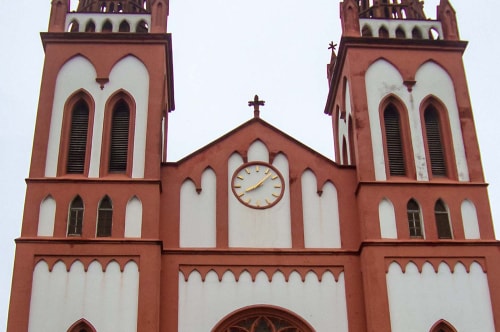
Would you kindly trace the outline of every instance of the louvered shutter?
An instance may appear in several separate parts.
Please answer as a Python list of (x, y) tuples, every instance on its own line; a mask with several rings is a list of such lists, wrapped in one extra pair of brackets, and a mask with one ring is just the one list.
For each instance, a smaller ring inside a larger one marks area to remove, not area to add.
[(406, 169), (403, 151), (400, 122), (399, 113), (392, 107), (394, 106), (390, 106), (385, 110), (384, 115), (385, 129), (388, 159), (389, 159), (389, 165), (390, 175), (397, 176), (402, 176), (406, 175)]
[(76, 105), (72, 112), (70, 133), (68, 153), (67, 159), (66, 172), (70, 174), (82, 174), (84, 173), (87, 142), (89, 111), (87, 104), (83, 101), (79, 101)]
[(446, 176), (446, 164), (443, 150), (439, 119), (437, 112), (434, 108), (428, 108), (425, 112), (424, 116), (426, 129), (428, 150), (430, 158), (431, 168), (433, 176)]
[(120, 101), (115, 108), (112, 120), (111, 138), (110, 151), (109, 172), (113, 172), (118, 173), (125, 172), (127, 168), (128, 150), (129, 129), (130, 115), (128, 106), (124, 101)]

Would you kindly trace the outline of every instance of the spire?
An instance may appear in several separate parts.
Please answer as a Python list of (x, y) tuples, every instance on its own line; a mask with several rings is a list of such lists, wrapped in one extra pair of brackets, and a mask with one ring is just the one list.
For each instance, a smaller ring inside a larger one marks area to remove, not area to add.
[(443, 30), (443, 36), (445, 40), (458, 40), (460, 39), (455, 11), (451, 4), (448, 0), (441, 0), (437, 12), (437, 20), (441, 21)]

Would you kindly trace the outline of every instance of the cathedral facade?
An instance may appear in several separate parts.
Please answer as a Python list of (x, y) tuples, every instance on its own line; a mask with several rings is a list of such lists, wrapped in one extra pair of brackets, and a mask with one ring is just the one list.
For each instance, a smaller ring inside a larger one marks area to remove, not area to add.
[(345, 0), (340, 3), (342, 37), (337, 52), (333, 43), (331, 62), (327, 65), (329, 92), (324, 111), (331, 119), (334, 136), (335, 161), (328, 159), (260, 118), (258, 96), (251, 103), (255, 117), (177, 162), (166, 162), (168, 123), (168, 115), (175, 108), (174, 100), (171, 35), (167, 33), (168, 0), (79, 0), (76, 11), (70, 11), (70, 0), (53, 0), (48, 32), (42, 33), (45, 58), (21, 235), (17, 240), (8, 325), (8, 332), (91, 331), (268, 332), (319, 332), (406, 331), (425, 332), (500, 331), (500, 243), (496, 241), (462, 58), (467, 42), (461, 41), (454, 9), (448, 0), (441, 0), (436, 20), (426, 19), (421, 1), (399, 0)]

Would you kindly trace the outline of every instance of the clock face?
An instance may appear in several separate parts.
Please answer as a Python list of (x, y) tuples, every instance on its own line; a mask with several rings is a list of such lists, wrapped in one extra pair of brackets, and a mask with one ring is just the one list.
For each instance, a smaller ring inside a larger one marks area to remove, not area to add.
[(249, 207), (259, 209), (264, 209), (272, 207), (279, 202), (283, 195), (285, 183), (282, 175), (276, 168), (269, 164), (262, 162), (250, 162), (243, 165), (237, 169), (233, 175), (231, 185), (233, 193), (240, 202)]

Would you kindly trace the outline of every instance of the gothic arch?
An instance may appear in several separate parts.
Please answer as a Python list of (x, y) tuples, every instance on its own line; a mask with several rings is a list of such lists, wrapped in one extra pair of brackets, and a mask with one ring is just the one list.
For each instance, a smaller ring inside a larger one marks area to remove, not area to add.
[(126, 166), (124, 172), (117, 172), (130, 176), (132, 175), (133, 152), (136, 114), (136, 104), (134, 99), (127, 91), (120, 89), (111, 96), (106, 102), (104, 118), (102, 144), (101, 153), (100, 174), (105, 175), (112, 173), (109, 169), (111, 149), (113, 121), (115, 112), (120, 108), (120, 105), (125, 105), (128, 112), (128, 138), (127, 147)]
[[(394, 152), (394, 155), (399, 161), (405, 164), (399, 167), (400, 173), (404, 172), (404, 176), (412, 178), (416, 177), (413, 146), (412, 141), (408, 111), (403, 101), (398, 97), (392, 94), (390, 94), (381, 101), (379, 108), (379, 114), (382, 131), (382, 140), (384, 147), (384, 155), (386, 167), (386, 174), (389, 176), (393, 175), (391, 171), (390, 155)], [(400, 147), (401, 151), (389, 151), (388, 135), (388, 130), (394, 133), (394, 130), (398, 131)], [(387, 127), (387, 117), (396, 119), (390, 123), (392, 123), (391, 128)], [(399, 125), (399, 129), (395, 127)]]
[(76, 112), (80, 105), (84, 105), (87, 111), (86, 119), (87, 125), (85, 137), (80, 137), (81, 139), (85, 139), (85, 145), (83, 159), (78, 162), (82, 167), (78, 173), (88, 176), (90, 160), (91, 148), (91, 140), (92, 136), (95, 110), (95, 102), (90, 93), (85, 89), (79, 89), (71, 94), (67, 99), (64, 106), (62, 124), (62, 128), (60, 141), (58, 167), (58, 174), (61, 175), (68, 173), (76, 173), (73, 171), (68, 171), (70, 156), (74, 156), (71, 150), (75, 148), (79, 149), (80, 147), (71, 146), (74, 138), (73, 129), (78, 129), (83, 123), (74, 123), (74, 112)]
[(450, 323), (443, 319), (442, 319), (437, 322), (431, 327), (430, 332), (457, 332), (457, 331)]
[(420, 119), (422, 126), (423, 136), (426, 154), (428, 173), (432, 180), (433, 175), (432, 162), (430, 149), (433, 143), (429, 141), (429, 127), (426, 115), (430, 113), (434, 114), (435, 119), (437, 122), (437, 130), (439, 131), (440, 141), (439, 146), (442, 146), (443, 162), (446, 169), (446, 175), (448, 178), (457, 179), (458, 176), (456, 172), (456, 162), (452, 138), (452, 135), (449, 116), (447, 108), (441, 100), (435, 96), (429, 95), (420, 103)]
[(92, 325), (92, 324), (85, 319), (83, 318), (81, 318), (81, 319), (75, 322), (67, 331), (70, 332), (96, 332), (96, 330)]
[(282, 328), (286, 327), (288, 331), (314, 332), (315, 330), (303, 319), (291, 311), (279, 307), (266, 305), (256, 305), (239, 309), (224, 317), (211, 331), (214, 332), (221, 332), (232, 331), (232, 328), (239, 328), (238, 331), (246, 331), (250, 332), (259, 331), (258, 328), (263, 327), (271, 328), (270, 331), (278, 331), (277, 329), (278, 323), (281, 329)]

